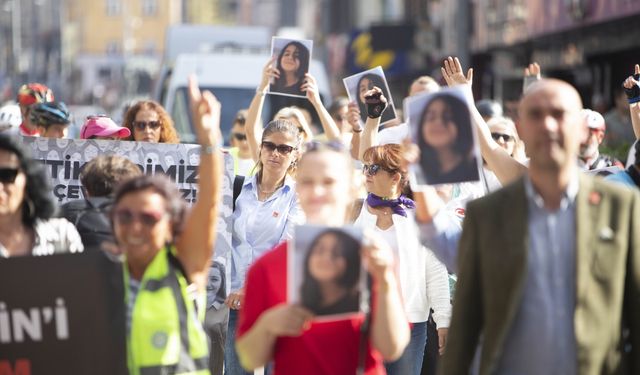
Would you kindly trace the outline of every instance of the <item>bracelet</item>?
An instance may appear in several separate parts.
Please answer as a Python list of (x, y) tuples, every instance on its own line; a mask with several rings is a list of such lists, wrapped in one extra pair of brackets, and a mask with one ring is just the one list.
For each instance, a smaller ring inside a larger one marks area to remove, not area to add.
[(201, 154), (205, 154), (209, 155), (214, 153), (216, 151), (217, 147), (214, 145), (201, 145), (200, 152)]
[(258, 87), (257, 89), (256, 87), (256, 94), (257, 94), (264, 97), (266, 93)]
[(358, 130), (352, 129), (352, 132), (355, 133), (360, 133), (362, 132), (364, 128), (362, 127), (361, 126)]

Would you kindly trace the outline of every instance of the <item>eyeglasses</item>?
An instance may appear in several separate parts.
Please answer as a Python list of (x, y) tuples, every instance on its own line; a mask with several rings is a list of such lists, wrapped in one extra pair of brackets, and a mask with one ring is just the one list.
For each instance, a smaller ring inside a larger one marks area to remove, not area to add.
[(0, 168), (0, 181), (4, 184), (10, 184), (14, 183), (19, 171), (17, 168)]
[(372, 164), (368, 165), (366, 164), (364, 165), (363, 166), (363, 173), (366, 175), (371, 176), (375, 176), (380, 170), (384, 170), (390, 173), (394, 173), (395, 171), (385, 168), (377, 164)]
[(166, 213), (148, 211), (144, 212), (135, 213), (128, 209), (120, 209), (115, 212), (114, 217), (115, 221), (116, 221), (123, 225), (130, 225), (136, 220), (140, 222), (147, 227), (152, 227), (165, 217)]
[(511, 142), (515, 140), (514, 136), (502, 133), (492, 132), (491, 135), (492, 138), (496, 141), (500, 140), (502, 138), (505, 143)]
[(153, 130), (157, 130), (160, 126), (160, 122), (158, 121), (135, 121), (134, 120), (133, 125), (138, 131), (143, 131), (148, 127)]
[(263, 141), (262, 143), (262, 147), (267, 149), (269, 152), (273, 152), (277, 150), (279, 154), (284, 155), (290, 154), (292, 151), (296, 149), (297, 148), (289, 145), (283, 144), (276, 145), (274, 142)]
[(247, 138), (245, 134), (239, 133), (232, 133), (233, 138), (234, 138), (239, 141), (245, 141)]

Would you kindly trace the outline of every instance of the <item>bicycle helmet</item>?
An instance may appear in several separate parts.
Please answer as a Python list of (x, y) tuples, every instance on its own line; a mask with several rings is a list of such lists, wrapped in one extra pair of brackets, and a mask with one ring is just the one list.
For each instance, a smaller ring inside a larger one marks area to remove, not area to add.
[(14, 127), (18, 127), (22, 122), (22, 118), (19, 106), (15, 104), (8, 104), (0, 108), (0, 131), (8, 129)]
[(34, 124), (40, 126), (46, 126), (54, 124), (61, 124), (66, 125), (70, 124), (70, 115), (66, 105), (62, 102), (47, 102), (43, 103), (39, 103), (30, 108), (30, 121)]
[(53, 92), (45, 85), (38, 83), (30, 83), (24, 85), (20, 87), (17, 97), (17, 102), (22, 106), (28, 106), (37, 103), (50, 102), (54, 100)]

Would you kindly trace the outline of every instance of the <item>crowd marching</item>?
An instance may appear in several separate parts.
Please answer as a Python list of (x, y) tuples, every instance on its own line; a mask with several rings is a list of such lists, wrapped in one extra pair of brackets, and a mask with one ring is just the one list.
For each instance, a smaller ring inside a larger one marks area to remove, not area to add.
[[(355, 99), (338, 98), (326, 109), (314, 77), (299, 67), (310, 60), (304, 45), (293, 41), (265, 65), (250, 107), (237, 113), (229, 135), (220, 133), (220, 104), (212, 92), (200, 92), (195, 75), (188, 82), (191, 116), (199, 147), (198, 198), (189, 206), (173, 181), (161, 174), (143, 174), (133, 161), (105, 150), (86, 163), (79, 174), (84, 198), (56, 205), (51, 194), (50, 178), (25, 144), (24, 137), (66, 138), (72, 114), (47, 86), (36, 82), (21, 86), (15, 103), (0, 107), (0, 258), (95, 252), (122, 264), (126, 358), (130, 374), (244, 374), (260, 371), (266, 374), (424, 374), (453, 374), (639, 374), (640, 368), (640, 141), (640, 65), (623, 83), (627, 124), (609, 127), (608, 117), (584, 107), (578, 91), (565, 81), (541, 77), (540, 66), (531, 63), (525, 70), (523, 91), (517, 112), (507, 116), (498, 102), (491, 100), (472, 101), (473, 68), (465, 72), (458, 58), (446, 58), (441, 69), (443, 88), (434, 77), (420, 76), (408, 87), (407, 103), (428, 99), (418, 112), (410, 114), (395, 107), (393, 120), (389, 90), (378, 75), (366, 74), (358, 79)], [(180, 140), (169, 113), (156, 101), (142, 100), (128, 108), (120, 125), (101, 113), (87, 117), (78, 137), (84, 140), (178, 144)], [(305, 261), (314, 284), (305, 284), (301, 304), (290, 300), (294, 232), (303, 225), (331, 228), (316, 238)], [(233, 157), (233, 199), (229, 204), (231, 249), (229, 264), (213, 263), (220, 227), (225, 153)], [(283, 107), (264, 127), (261, 122), (265, 97), (274, 92), (305, 95), (318, 116), (308, 116), (298, 107)], [(598, 150), (607, 142), (630, 145), (627, 164)], [(362, 235), (354, 242), (337, 229), (349, 227)], [(349, 290), (361, 279), (366, 286), (355, 300)], [(344, 309), (358, 312), (330, 319), (320, 318)]]

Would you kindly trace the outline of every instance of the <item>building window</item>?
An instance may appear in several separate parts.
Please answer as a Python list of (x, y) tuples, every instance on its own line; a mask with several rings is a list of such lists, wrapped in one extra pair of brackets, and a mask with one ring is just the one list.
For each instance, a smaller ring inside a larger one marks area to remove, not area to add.
[(119, 53), (119, 45), (118, 41), (111, 41), (107, 43), (106, 50), (106, 54), (109, 55), (114, 55)]
[(106, 12), (107, 16), (115, 16), (120, 14), (121, 13), (122, 7), (121, 0), (106, 0)]
[(157, 0), (143, 0), (142, 3), (142, 12), (144, 16), (154, 16), (157, 14), (158, 8)]

